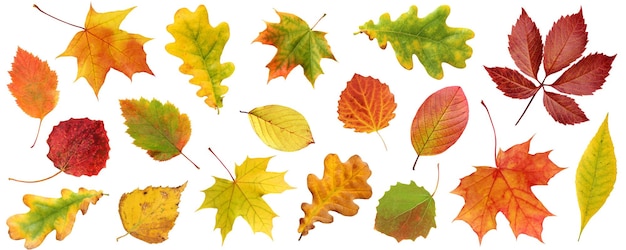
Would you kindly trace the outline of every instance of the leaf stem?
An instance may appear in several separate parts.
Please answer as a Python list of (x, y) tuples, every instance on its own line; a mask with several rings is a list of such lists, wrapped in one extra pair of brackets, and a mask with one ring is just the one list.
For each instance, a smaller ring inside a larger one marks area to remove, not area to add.
[(387, 150), (388, 152), (388, 148), (385, 141), (381, 135), (378, 130), (376, 132), (379, 137), (381, 140), (384, 146), (386, 152)]
[(226, 170), (233, 181), (235, 181), (235, 179), (231, 172), (230, 171), (225, 165), (222, 161), (213, 151), (210, 147), (208, 149), (215, 157)]
[(47, 177), (43, 179), (31, 181), (18, 180), (18, 179), (10, 178), (7, 180), (11, 181), (14, 181), (24, 183), (36, 183), (40, 182), (45, 181), (54, 177), (60, 174), (64, 170), (59, 170), (58, 172), (51, 176)]
[(313, 30), (316, 26), (326, 15), (326, 13), (324, 13), (317, 21), (310, 29), (311, 30)]
[(192, 163), (194, 166), (195, 167), (199, 170), (200, 169), (198, 165), (197, 165), (189, 158), (183, 153), (181, 153), (183, 152), (179, 150), (181, 155), (185, 157), (188, 161)]
[(497, 160), (497, 138), (494, 124), (492, 118), (488, 109), (485, 103), (481, 99), (481, 103), (485, 109), (487, 113), (491, 124), (494, 137), (494, 162), (496, 158)]
[(437, 167), (437, 179), (435, 187), (431, 195), (432, 198), (435, 194), (438, 188), (440, 177), (440, 167), (438, 162)]
[(33, 148), (35, 145), (37, 141), (40, 131), (43, 119), (44, 118), (40, 118), (40, 120), (37, 131), (35, 139), (33, 143), (30, 148)]
[(123, 235), (116, 238), (117, 243), (121, 238), (122, 238), (128, 235), (129, 235), (128, 231), (127, 233)]
[(412, 170), (415, 170), (416, 165), (420, 155), (418, 154), (412, 168)]
[(76, 25), (73, 24), (60, 19), (53, 16), (40, 9), (35, 3), (33, 6), (35, 8), (42, 13), (56, 20), (71, 26), (81, 29), (85, 30), (85, 28), (80, 26)]

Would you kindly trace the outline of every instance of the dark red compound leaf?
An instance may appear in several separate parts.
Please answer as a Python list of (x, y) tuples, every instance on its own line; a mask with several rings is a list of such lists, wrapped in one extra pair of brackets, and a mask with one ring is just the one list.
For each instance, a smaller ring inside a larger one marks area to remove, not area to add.
[(91, 120), (87, 118), (77, 119), (72, 118), (66, 121), (63, 121), (54, 127), (47, 140), (50, 150), (47, 156), (53, 162), (55, 167), (68, 174), (79, 176), (85, 175), (90, 176), (97, 175), (103, 167), (104, 168), (109, 157), (109, 140), (105, 131), (103, 122), (98, 120)]

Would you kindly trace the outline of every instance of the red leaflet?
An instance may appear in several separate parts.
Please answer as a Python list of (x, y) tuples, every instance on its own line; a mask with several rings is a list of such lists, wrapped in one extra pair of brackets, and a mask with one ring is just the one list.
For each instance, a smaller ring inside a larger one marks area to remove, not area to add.
[(561, 70), (569, 65), (581, 56), (585, 49), (588, 40), (587, 39), (586, 24), (585, 24), (581, 8), (577, 14), (561, 17), (553, 26), (546, 38), (544, 54), (544, 69), (547, 76)]
[[(522, 99), (531, 98), (526, 108), (518, 120), (517, 125), (529, 107), (535, 96), (541, 89), (544, 94), (543, 102), (546, 109), (555, 121), (564, 124), (576, 124), (588, 120), (585, 114), (578, 106), (574, 99), (565, 95), (546, 91), (545, 86), (550, 86), (564, 94), (579, 95), (591, 95), (603, 85), (608, 75), (615, 57), (597, 53), (582, 57), (587, 41), (586, 25), (581, 8), (578, 13), (562, 17), (554, 23), (546, 38), (545, 45), (542, 44), (541, 37), (536, 25), (523, 9), (519, 18), (509, 34), (509, 52), (519, 70), (500, 67), (485, 67), (492, 80), (505, 95), (513, 98)], [(550, 84), (545, 82), (546, 77), (562, 70), (568, 67), (554, 83)], [(538, 69), (542, 60), (542, 51), (543, 53), (544, 79), (538, 79)], [(532, 78), (527, 78), (523, 73)]]
[(511, 34), (509, 36), (509, 51), (517, 67), (524, 73), (536, 79), (539, 67), (541, 62), (543, 46), (541, 36), (536, 25), (527, 14), (523, 8), (522, 13), (516, 24), (512, 28)]

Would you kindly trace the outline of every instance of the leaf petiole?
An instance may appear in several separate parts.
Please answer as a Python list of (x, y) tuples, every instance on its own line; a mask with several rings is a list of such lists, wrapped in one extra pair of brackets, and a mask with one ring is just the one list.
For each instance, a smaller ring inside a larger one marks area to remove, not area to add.
[(208, 149), (216, 158), (220, 163), (226, 170), (233, 181), (235, 181), (235, 179), (231, 172), (230, 171), (222, 161), (213, 151), (210, 147)]
[(35, 4), (32, 6), (42, 13), (56, 20), (71, 26), (81, 29), (85, 30), (85, 28), (65, 21), (51, 15), (42, 10)]
[[(488, 115), (492, 128), (492, 129), (494, 136), (494, 161), (496, 161), (497, 157), (497, 138), (494, 124), (492, 118), (488, 109), (486, 105), (482, 99), (481, 102), (482, 105), (485, 109)], [(534, 95), (533, 96), (534, 98)], [(531, 100), (532, 102), (532, 99)]]
[(64, 170), (59, 170), (59, 171), (51, 176), (47, 177), (43, 179), (31, 181), (28, 181), (20, 180), (12, 178), (8, 178), (9, 181), (14, 181), (24, 183), (36, 183), (45, 181), (50, 179), (60, 174)]

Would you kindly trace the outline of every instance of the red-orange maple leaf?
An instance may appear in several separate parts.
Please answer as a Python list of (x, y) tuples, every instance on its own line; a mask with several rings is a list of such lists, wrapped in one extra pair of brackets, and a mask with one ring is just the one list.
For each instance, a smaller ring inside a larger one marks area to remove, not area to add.
[(484, 166), (476, 167), (476, 172), (462, 178), (459, 185), (452, 193), (462, 196), (465, 200), (465, 204), (455, 219), (467, 222), (478, 236), (480, 242), (487, 232), (496, 227), (495, 215), (501, 211), (509, 221), (512, 230), (516, 237), (520, 234), (525, 234), (536, 238), (541, 241), (542, 223), (545, 218), (552, 215), (537, 198), (531, 190), (531, 186), (538, 185), (546, 185), (551, 178), (563, 169), (554, 164), (549, 158), (550, 151), (533, 154), (528, 154), (531, 139), (525, 142), (514, 146), (505, 151), (499, 150), (496, 159), (496, 168)]

